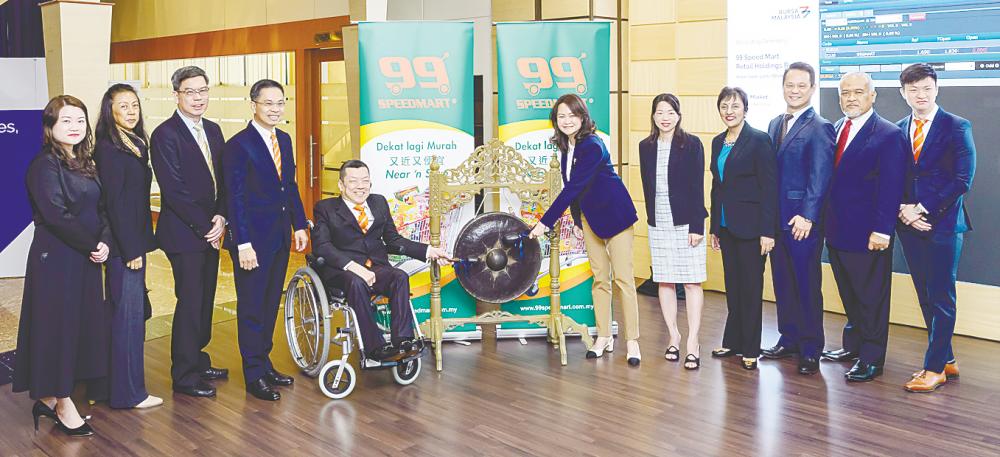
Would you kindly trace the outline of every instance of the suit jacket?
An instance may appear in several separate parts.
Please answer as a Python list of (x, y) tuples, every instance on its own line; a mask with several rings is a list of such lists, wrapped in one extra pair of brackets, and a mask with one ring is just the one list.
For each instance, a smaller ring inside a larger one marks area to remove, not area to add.
[(112, 237), (110, 248), (112, 256), (120, 257), (128, 261), (139, 257), (156, 249), (150, 206), (150, 192), (153, 173), (150, 168), (148, 150), (145, 144), (136, 142), (142, 156), (137, 156), (129, 150), (120, 148), (108, 138), (102, 137), (97, 140), (94, 156), (102, 186), (102, 198), (107, 211)]
[[(932, 232), (949, 232), (960, 233), (973, 229), (964, 202), (964, 195), (970, 190), (976, 166), (976, 151), (972, 133), (972, 124), (967, 120), (938, 108), (925, 139), (919, 159), (907, 173), (903, 202), (908, 203), (920, 203), (928, 212), (927, 219), (932, 225)], [(909, 138), (911, 115), (896, 123)], [(900, 223), (900, 229), (915, 230)]]
[(282, 173), (280, 179), (268, 148), (257, 129), (249, 123), (246, 128), (233, 136), (226, 144), (223, 158), (229, 233), (226, 239), (226, 247), (232, 249), (249, 242), (257, 253), (270, 253), (289, 248), (293, 227), (297, 230), (307, 229), (307, 224), (295, 177), (294, 155), (290, 135), (276, 128), (276, 135), (281, 153)]
[[(671, 151), (668, 161), (668, 181), (670, 210), (674, 226), (689, 225), (689, 233), (704, 234), (704, 220), (708, 215), (704, 202), (704, 169), (705, 161), (703, 147), (699, 138), (685, 132), (671, 138)], [(657, 143), (647, 138), (639, 142), (640, 173), (642, 182), (648, 225), (656, 227), (655, 208), (657, 164)]]
[[(839, 164), (835, 166), (825, 213), (825, 230), (828, 246), (845, 251), (866, 252), (871, 232), (877, 232), (891, 236), (896, 223), (900, 203), (903, 195), (904, 179), (912, 160), (909, 156), (909, 142), (898, 126), (873, 113), (844, 151)], [(844, 124), (845, 118), (837, 121), (837, 131)]]
[(346, 200), (341, 197), (324, 199), (316, 203), (314, 210), (316, 223), (313, 234), (313, 253), (324, 258), (326, 265), (340, 272), (351, 260), (363, 266), (368, 258), (375, 264), (388, 265), (388, 252), (405, 255), (422, 261), (426, 260), (427, 244), (412, 241), (399, 234), (392, 218), (387, 201), (382, 195), (370, 194), (366, 201), (374, 218), (367, 232), (362, 231)]
[(567, 157), (567, 152), (562, 152), (561, 161), (564, 187), (540, 220), (543, 225), (551, 228), (570, 206), (575, 225), (582, 228), (581, 215), (586, 217), (591, 230), (600, 238), (610, 238), (633, 225), (638, 219), (636, 211), (629, 194), (621, 179), (615, 171), (610, 159), (610, 155), (603, 142), (595, 133), (577, 141), (574, 150), (573, 162), (568, 181), (565, 174)]
[(161, 208), (157, 223), (155, 235), (160, 246), (166, 253), (197, 252), (210, 249), (211, 245), (203, 238), (212, 227), (212, 218), (216, 215), (226, 216), (224, 179), (222, 167), (222, 158), (225, 147), (225, 142), (220, 126), (206, 119), (202, 119), (215, 173), (215, 185), (197, 142), (179, 114), (176, 112), (154, 130), (150, 140), (152, 165), (161, 193)]
[(774, 237), (777, 223), (777, 191), (775, 154), (770, 139), (767, 134), (745, 123), (724, 165), (723, 174), (724, 179), (720, 179), (718, 160), (726, 135), (726, 131), (713, 138), (710, 168), (713, 175), (711, 194), (711, 233), (718, 234), (720, 230), (721, 217), (720, 210), (723, 205), (725, 210), (726, 227), (734, 236), (744, 239), (763, 237)]
[[(822, 210), (833, 169), (833, 163), (836, 146), (836, 131), (831, 123), (817, 114), (811, 107), (802, 113), (789, 130), (777, 148), (778, 206), (778, 225), (781, 230), (789, 231), (791, 227), (788, 223), (794, 216), (800, 215), (814, 222), (816, 227), (822, 227)], [(777, 138), (783, 126), (783, 115), (779, 115), (770, 122), (768, 132), (773, 144), (777, 145)]]

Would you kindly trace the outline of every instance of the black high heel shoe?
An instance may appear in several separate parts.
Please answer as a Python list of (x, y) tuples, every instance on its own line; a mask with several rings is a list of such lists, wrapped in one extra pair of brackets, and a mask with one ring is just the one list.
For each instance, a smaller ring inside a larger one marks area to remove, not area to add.
[(39, 418), (43, 416), (50, 418), (58, 424), (60, 422), (54, 410), (39, 400), (33, 405), (32, 412), (35, 430), (39, 431)]
[(58, 421), (57, 426), (62, 432), (69, 436), (74, 437), (81, 437), (94, 435), (94, 430), (89, 424), (85, 422), (80, 426), (76, 428), (71, 429), (66, 426), (60, 421)]

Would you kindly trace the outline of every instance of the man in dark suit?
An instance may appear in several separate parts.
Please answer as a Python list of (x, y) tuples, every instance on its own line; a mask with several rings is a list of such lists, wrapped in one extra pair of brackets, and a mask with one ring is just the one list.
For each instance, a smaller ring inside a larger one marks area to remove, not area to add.
[(975, 171), (976, 155), (971, 122), (940, 109), (936, 103), (937, 77), (935, 70), (928, 64), (913, 64), (900, 73), (901, 93), (913, 113), (897, 123), (909, 138), (913, 165), (907, 176), (903, 203), (900, 208), (897, 231), (928, 331), (928, 346), (922, 368), (903, 386), (910, 392), (931, 392), (959, 374), (951, 343), (955, 325), (957, 271), (965, 232), (973, 229), (964, 204), (964, 196), (970, 189)]
[(226, 186), (230, 236), (225, 239), (232, 258), (237, 299), (238, 337), (247, 390), (257, 398), (273, 401), (281, 398), (275, 386), (290, 386), (294, 379), (275, 370), (269, 358), (273, 343), (273, 333), (281, 295), (284, 288), (291, 241), (294, 235), (295, 250), (302, 252), (308, 243), (307, 224), (295, 177), (295, 164), (290, 135), (275, 128), (281, 123), (286, 103), (282, 85), (273, 80), (265, 79), (255, 83), (251, 88), (250, 95), (253, 118), (245, 129), (236, 134), (227, 142), (223, 166)]
[(824, 344), (821, 258), (823, 237), (821, 215), (833, 167), (833, 157), (836, 145), (836, 133), (831, 123), (818, 115), (810, 105), (815, 88), (815, 71), (810, 65), (802, 62), (795, 62), (786, 69), (783, 78), (783, 94), (787, 106), (786, 113), (778, 116), (770, 122), (768, 132), (777, 151), (779, 228), (775, 248), (771, 255), (772, 276), (776, 299), (779, 339), (773, 347), (760, 351), (764, 358), (779, 359), (799, 354), (798, 372), (802, 374), (813, 374), (818, 371), (821, 352)]
[(211, 338), (211, 326), (219, 262), (219, 249), (226, 222), (221, 162), (224, 148), (224, 139), (219, 125), (202, 117), (208, 106), (209, 81), (204, 71), (197, 67), (185, 67), (175, 71), (171, 79), (178, 110), (153, 131), (151, 138), (151, 161), (161, 193), (161, 207), (155, 235), (159, 245), (166, 253), (173, 271), (177, 301), (173, 322), (171, 349), (172, 366), (171, 371), (174, 391), (194, 396), (211, 397), (217, 390), (205, 380), (228, 378), (228, 370), (211, 367), (209, 355), (204, 350)]
[[(408, 275), (402, 270), (391, 265), (387, 257), (390, 251), (421, 260), (436, 260), (441, 264), (448, 264), (448, 256), (445, 250), (407, 239), (398, 233), (385, 197), (371, 193), (370, 173), (366, 164), (359, 160), (349, 160), (342, 165), (338, 185), (342, 196), (322, 200), (316, 204), (314, 211), (316, 222), (312, 251), (326, 261), (321, 273), (324, 283), (344, 291), (348, 305), (355, 311), (366, 354), (372, 360), (386, 360), (397, 359), (419, 351), (419, 345), (414, 341), (413, 322), (409, 301), (410, 297)], [(389, 298), (391, 311), (391, 341), (386, 344), (376, 322), (371, 302), (373, 292)]]
[(840, 104), (845, 116), (837, 124), (838, 138), (834, 161), (834, 170), (824, 217), (830, 262), (848, 320), (843, 332), (843, 349), (823, 353), (824, 358), (836, 361), (858, 360), (845, 375), (850, 382), (870, 381), (882, 373), (887, 345), (892, 266), (892, 235), (903, 192), (904, 180), (910, 161), (907, 157), (908, 143), (904, 134), (896, 125), (880, 117), (873, 110), (876, 93), (870, 75), (856, 71), (843, 76), (840, 82)]

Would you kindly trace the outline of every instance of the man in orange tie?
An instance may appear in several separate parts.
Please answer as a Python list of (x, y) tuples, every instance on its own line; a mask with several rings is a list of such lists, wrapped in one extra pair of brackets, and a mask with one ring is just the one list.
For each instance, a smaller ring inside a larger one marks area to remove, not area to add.
[[(322, 200), (316, 204), (314, 211), (316, 222), (314, 232), (313, 253), (325, 260), (320, 272), (325, 285), (343, 290), (348, 304), (355, 312), (366, 354), (372, 360), (392, 360), (414, 353), (420, 348), (414, 341), (413, 324), (409, 301), (410, 296), (409, 277), (404, 271), (391, 265), (388, 258), (390, 252), (422, 260), (435, 260), (445, 265), (449, 256), (444, 250), (405, 238), (398, 233), (385, 197), (371, 193), (370, 173), (366, 164), (359, 160), (349, 160), (342, 165), (338, 185), (342, 196)], [(371, 304), (372, 293), (388, 296), (391, 312), (391, 341), (386, 343), (378, 327)]]
[(265, 79), (254, 84), (250, 92), (252, 119), (244, 130), (240, 131), (227, 142), (223, 159), (228, 209), (230, 215), (228, 235), (225, 242), (232, 258), (237, 298), (238, 337), (247, 389), (256, 398), (273, 401), (281, 398), (275, 386), (287, 386), (293, 384), (293, 378), (274, 369), (269, 358), (279, 303), (284, 286), (292, 240), (297, 251), (302, 252), (308, 243), (307, 224), (295, 177), (295, 163), (290, 136), (276, 127), (281, 124), (286, 104), (283, 88), (277, 81)]
[(945, 383), (947, 379), (958, 377), (958, 366), (951, 346), (956, 314), (956, 280), (964, 233), (973, 227), (964, 206), (964, 196), (970, 189), (976, 165), (976, 154), (970, 121), (939, 109), (936, 103), (938, 89), (936, 72), (930, 65), (921, 63), (909, 66), (900, 73), (901, 93), (913, 113), (897, 123), (910, 138), (913, 166), (907, 175), (904, 198), (898, 216), (897, 231), (928, 331), (928, 346), (922, 366), (903, 387), (909, 392), (931, 392)]

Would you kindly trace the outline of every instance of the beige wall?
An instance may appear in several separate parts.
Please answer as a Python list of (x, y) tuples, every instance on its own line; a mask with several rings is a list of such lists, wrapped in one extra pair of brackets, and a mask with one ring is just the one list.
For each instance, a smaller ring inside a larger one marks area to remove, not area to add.
[(112, 41), (117, 42), (204, 32), (348, 15), (348, 0), (104, 0), (114, 4)]

